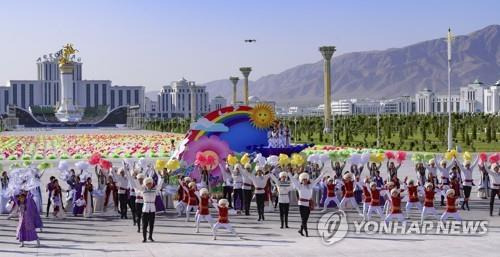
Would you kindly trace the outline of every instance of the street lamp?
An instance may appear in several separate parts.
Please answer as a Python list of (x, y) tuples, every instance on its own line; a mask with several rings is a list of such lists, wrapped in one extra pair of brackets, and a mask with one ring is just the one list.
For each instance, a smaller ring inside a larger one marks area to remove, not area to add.
[(377, 109), (377, 143), (376, 141), (377, 145), (377, 148), (381, 147), (380, 146), (380, 104)]
[(451, 28), (449, 28), (448, 31), (447, 39), (448, 59), (448, 139), (448, 151), (451, 150), (453, 144), (452, 139), (452, 130), (451, 113), (451, 109), (452, 105), (451, 100), (451, 40), (452, 42)]

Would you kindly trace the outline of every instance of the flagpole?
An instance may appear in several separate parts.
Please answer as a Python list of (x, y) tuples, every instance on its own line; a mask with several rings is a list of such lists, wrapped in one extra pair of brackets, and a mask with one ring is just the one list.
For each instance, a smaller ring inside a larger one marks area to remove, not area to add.
[(448, 66), (448, 150), (451, 150), (453, 146), (452, 135), (452, 124), (451, 120), (452, 118), (452, 114), (451, 89), (451, 40), (452, 42), (451, 28), (448, 29), (447, 42), (447, 52), (448, 56), (447, 60)]

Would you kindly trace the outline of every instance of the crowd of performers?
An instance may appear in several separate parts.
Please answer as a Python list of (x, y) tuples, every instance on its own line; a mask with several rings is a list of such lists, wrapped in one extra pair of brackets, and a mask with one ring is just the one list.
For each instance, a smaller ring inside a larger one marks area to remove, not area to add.
[[(354, 210), (365, 220), (372, 220), (374, 214), (384, 221), (402, 221), (408, 218), (412, 211), (418, 213), (422, 221), (431, 215), (443, 221), (449, 218), (461, 220), (459, 209), (470, 210), (469, 202), (472, 187), (477, 185), (479, 198), (490, 198), (490, 215), (493, 215), (494, 199), (500, 196), (500, 165), (496, 163), (478, 163), (478, 159), (462, 162), (454, 158), (450, 161), (433, 159), (426, 163), (415, 163), (415, 178), (400, 178), (397, 173), (401, 165), (390, 160), (386, 162), (385, 176), (381, 175), (382, 163), (352, 164), (348, 170), (345, 162), (330, 162), (325, 169), (324, 164), (310, 163), (302, 166), (256, 165), (253, 169), (251, 164), (230, 166), (223, 162), (219, 164), (223, 177), (222, 194), (212, 192), (208, 183), (200, 183), (187, 176), (177, 175), (178, 184), (170, 199), (177, 199), (175, 209), (179, 217), (184, 217), (187, 223), (194, 214), (195, 231), (199, 232), (200, 223), (206, 221), (210, 226), (215, 241), (218, 229), (223, 228), (238, 236), (229, 220), (229, 215), (250, 215), (251, 200), (255, 199), (259, 223), (265, 221), (265, 211), (279, 209), (281, 229), (289, 228), (289, 206), (298, 206), (301, 219), (299, 234), (308, 237), (308, 221), (311, 210), (319, 206), (325, 211), (329, 209)], [(9, 188), (9, 177), (5, 171), (1, 176), (0, 213), (9, 214), (8, 218), (18, 217), (17, 238), (23, 247), (25, 241), (38, 241), (37, 230), (43, 227), (40, 215), (45, 211), (46, 217), (64, 218), (67, 212), (77, 216), (91, 217), (95, 213), (118, 213), (121, 219), (128, 219), (129, 208), (133, 224), (142, 235), (143, 242), (152, 241), (156, 214), (166, 211), (166, 186), (171, 180), (166, 172), (154, 170), (153, 166), (139, 167), (124, 161), (121, 167), (106, 171), (95, 168), (96, 183), (90, 176), (71, 170), (65, 182), (53, 176), (45, 188), (48, 195), (46, 209), (42, 211), (42, 196), (40, 186), (8, 195), (5, 191)], [(40, 181), (44, 171), (29, 167), (33, 179)], [(472, 175), (476, 165), (481, 175), (481, 181), (474, 181)], [(436, 207), (436, 198), (445, 211), (439, 214)], [(218, 217), (212, 219), (212, 213)], [(401, 207), (406, 202), (405, 209)]]
[(283, 148), (288, 147), (290, 146), (291, 138), (291, 132), (288, 126), (283, 124), (278, 121), (276, 121), (269, 131), (267, 136), (268, 138), (268, 143), (269, 141), (268, 147), (273, 148)]

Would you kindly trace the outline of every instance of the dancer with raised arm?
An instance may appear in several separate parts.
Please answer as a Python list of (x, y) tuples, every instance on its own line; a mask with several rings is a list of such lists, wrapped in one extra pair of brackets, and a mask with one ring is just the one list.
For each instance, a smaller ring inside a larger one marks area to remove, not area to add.
[(195, 192), (199, 203), (197, 215), (196, 214), (195, 221), (196, 233), (199, 233), (199, 225), (202, 220), (207, 221), (209, 224), (211, 229), (213, 229), (214, 223), (214, 222), (210, 213), (209, 207), (211, 200), (212, 202), (209, 192), (207, 188), (201, 188), (199, 192)]
[(446, 209), (444, 213), (441, 215), (440, 220), (445, 222), (448, 218), (452, 218), (458, 221), (461, 221), (462, 219), (457, 210), (457, 201), (455, 201), (459, 198), (455, 195), (455, 193), (454, 189), (448, 189), (446, 193), (447, 199)]
[(220, 199), (218, 203), (218, 206), (217, 204), (213, 204), (216, 209), (218, 212), (218, 219), (217, 223), (213, 226), (213, 240), (216, 240), (217, 236), (217, 231), (219, 228), (223, 228), (231, 232), (234, 236), (238, 236), (238, 235), (232, 226), (229, 222), (229, 210), (228, 205), (229, 203), (227, 199)]
[(278, 200), (280, 216), (280, 220), (281, 224), (280, 228), (283, 229), (284, 227), (288, 228), (288, 218), (290, 202), (289, 195), (291, 189), (291, 185), (288, 180), (288, 176), (286, 172), (279, 172), (279, 181), (271, 171), (270, 177), (275, 184), (278, 192)]
[(314, 203), (312, 201), (313, 189), (317, 183), (319, 183), (326, 174), (326, 170), (324, 170), (312, 183), (309, 179), (309, 174), (304, 172), (300, 174), (298, 181), (290, 171), (288, 174), (288, 176), (295, 188), (298, 192), (299, 198), (298, 202), (301, 219), (301, 227), (298, 232), (300, 235), (308, 237), (308, 233), (307, 224), (309, 217), (311, 209), (314, 207)]
[(472, 164), (469, 160), (467, 160), (462, 164), (457, 160), (455, 158), (455, 162), (459, 167), (460, 168), (463, 181), (463, 185), (464, 197), (461, 207), (464, 211), (465, 210), (465, 206), (469, 212), (470, 211), (469, 204), (469, 199), (471, 194), (472, 186), (474, 185), (472, 176), (472, 172), (474, 168), (477, 164), (480, 156), (476, 156), (476, 158)]
[(149, 235), (148, 239), (153, 242), (154, 241), (153, 236), (155, 218), (156, 212), (155, 201), (157, 193), (161, 190), (163, 183), (163, 179), (160, 179), (158, 183), (155, 188), (153, 178), (149, 177), (145, 178), (141, 185), (137, 180), (132, 180), (128, 171), (127, 173), (128, 181), (132, 181), (135, 189), (142, 192), (144, 204), (143, 203), (142, 214), (143, 243), (145, 243), (148, 230), (149, 226)]
[(250, 173), (245, 169), (242, 170), (243, 176), (248, 178), (252, 181), (255, 188), (255, 195), (257, 208), (258, 212), (258, 217), (259, 215), (258, 221), (265, 220), (264, 215), (264, 211), (265, 191), (265, 187), (270, 176), (269, 174), (265, 175), (264, 174), (261, 168), (262, 167), (256, 166), (256, 174), (254, 175)]

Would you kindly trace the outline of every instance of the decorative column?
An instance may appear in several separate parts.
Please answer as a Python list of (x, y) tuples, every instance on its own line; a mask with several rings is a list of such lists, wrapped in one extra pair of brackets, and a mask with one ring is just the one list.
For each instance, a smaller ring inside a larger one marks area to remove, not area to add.
[(237, 101), (237, 84), (239, 80), (239, 78), (237, 77), (230, 77), (229, 79), (232, 83), (233, 84), (233, 88), (232, 93), (233, 91), (232, 98), (232, 105), (235, 105)]
[(327, 133), (331, 131), (331, 114), (332, 116), (331, 107), (331, 59), (333, 54), (336, 50), (335, 46), (322, 46), (318, 48), (324, 59), (324, 131)]
[(190, 82), (189, 86), (191, 94), (191, 123), (194, 123), (196, 120), (196, 86), (194, 82)]
[(248, 89), (249, 85), (249, 81), (248, 79), (249, 75), (252, 70), (252, 68), (250, 67), (241, 67), (240, 70), (242, 73), (244, 77), (244, 105), (249, 105), (249, 93)]
[(82, 117), (82, 113), (73, 103), (73, 79), (72, 77), (74, 66), (75, 65), (71, 62), (59, 65), (61, 80), (61, 88), (60, 86), (61, 93), (61, 97), (59, 107), (55, 115), (59, 121), (67, 123), (76, 123), (80, 121)]

